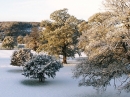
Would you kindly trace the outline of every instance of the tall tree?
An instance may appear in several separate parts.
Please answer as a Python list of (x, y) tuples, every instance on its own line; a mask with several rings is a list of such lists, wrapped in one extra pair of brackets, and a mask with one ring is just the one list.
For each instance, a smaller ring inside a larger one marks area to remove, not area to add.
[(39, 51), (43, 50), (49, 54), (56, 55), (63, 55), (63, 63), (67, 63), (67, 57), (74, 57), (74, 54), (78, 52), (78, 50), (76, 46), (77, 41), (78, 42), (77, 38), (80, 36), (80, 32), (79, 34), (77, 26), (81, 21), (82, 20), (79, 20), (73, 16), (71, 16), (67, 11), (69, 10), (65, 9), (61, 9), (63, 10), (58, 10), (53, 12), (50, 16), (50, 18), (52, 21), (45, 20), (41, 22), (41, 27), (45, 28), (44, 29), (41, 33), (41, 38), (42, 42), (41, 40), (42, 45), (40, 46)]
[[(105, 5), (107, 9), (110, 12), (98, 13), (89, 18), (88, 23), (85, 24), (85, 23), (80, 26), (79, 25), (81, 32), (82, 30), (82, 35), (79, 40), (79, 47), (83, 48), (88, 56), (86, 60), (82, 63), (76, 66), (74, 74), (74, 77), (79, 78), (77, 77), (83, 76), (83, 79), (80, 84), (81, 85), (93, 86), (99, 89), (100, 88), (104, 89), (105, 88), (109, 85), (111, 80), (114, 79), (122, 77), (122, 75), (126, 75), (120, 84), (123, 85), (117, 88), (124, 89), (130, 92), (130, 83), (129, 85), (130, 80), (129, 76), (130, 72), (129, 63), (130, 65), (130, 36), (129, 28), (130, 26), (130, 21), (129, 23), (130, 17), (129, 11), (130, 9), (130, 1), (128, 0), (105, 0)], [(83, 43), (83, 41), (85, 42), (87, 43)], [(81, 26), (83, 25), (84, 27)]]

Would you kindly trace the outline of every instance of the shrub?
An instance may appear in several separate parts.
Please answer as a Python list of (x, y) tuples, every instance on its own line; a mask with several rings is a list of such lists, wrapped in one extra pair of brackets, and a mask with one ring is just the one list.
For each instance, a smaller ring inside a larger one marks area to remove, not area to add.
[(23, 44), (24, 43), (23, 39), (23, 35), (22, 37), (21, 35), (17, 37), (17, 43), (19, 44)]
[(37, 55), (33, 57), (33, 59), (25, 63), (23, 69), (23, 75), (27, 77), (38, 79), (40, 80), (38, 81), (44, 81), (45, 79), (45, 75), (49, 77), (55, 78), (54, 77), (56, 76), (56, 72), (59, 71), (60, 68), (64, 66), (53, 57), (48, 55)]
[(23, 66), (25, 62), (30, 61), (28, 60), (32, 59), (33, 55), (34, 54), (32, 54), (30, 49), (21, 49), (17, 51), (14, 51), (11, 58), (11, 62), (10, 65), (17, 66)]
[(13, 37), (11, 36), (6, 36), (3, 41), (2, 43), (2, 47), (6, 48), (7, 49), (13, 49), (15, 45), (15, 42)]

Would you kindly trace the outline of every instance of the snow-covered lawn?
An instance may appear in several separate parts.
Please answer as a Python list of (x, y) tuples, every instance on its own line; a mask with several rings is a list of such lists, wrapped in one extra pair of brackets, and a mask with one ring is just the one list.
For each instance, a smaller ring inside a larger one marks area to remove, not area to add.
[[(32, 79), (27, 78), (22, 75), (21, 76), (22, 68), (20, 67), (15, 67), (10, 65), (10, 57), (12, 54), (13, 50), (0, 50), (0, 97), (119, 97), (113, 87), (109, 87), (107, 92), (105, 94), (101, 95), (97, 95), (95, 90), (91, 87), (79, 87), (78, 84), (78, 78), (77, 80), (72, 78), (72, 69), (74, 68), (74, 64), (76, 63), (75, 59), (71, 59), (67, 62), (69, 62), (69, 65), (65, 65), (62, 69), (61, 67), (60, 71), (59, 71), (54, 79), (50, 78), (47, 78), (45, 82), (39, 82), (38, 80)], [(125, 93), (122, 93), (122, 94), (120, 97), (130, 97), (129, 94)]]

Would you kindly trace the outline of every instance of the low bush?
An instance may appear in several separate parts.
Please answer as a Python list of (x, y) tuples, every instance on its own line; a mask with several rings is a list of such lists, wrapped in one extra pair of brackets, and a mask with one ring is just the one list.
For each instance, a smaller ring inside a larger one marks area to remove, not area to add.
[(56, 72), (59, 71), (60, 68), (64, 66), (53, 57), (48, 55), (35, 55), (32, 59), (24, 64), (23, 71), (23, 75), (27, 77), (38, 79), (40, 80), (38, 81), (44, 81), (46, 77), (44, 76), (52, 77), (53, 79), (56, 75)]
[(14, 51), (11, 58), (11, 62), (10, 65), (17, 66), (23, 66), (25, 62), (30, 61), (28, 60), (32, 59), (33, 55), (33, 52), (32, 54), (30, 49), (21, 49), (17, 51)]

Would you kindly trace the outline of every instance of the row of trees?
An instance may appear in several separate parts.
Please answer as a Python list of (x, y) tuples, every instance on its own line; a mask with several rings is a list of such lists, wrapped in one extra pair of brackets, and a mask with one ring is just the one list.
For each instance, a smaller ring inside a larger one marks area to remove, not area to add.
[[(29, 48), (35, 51), (39, 52), (43, 51), (48, 53), (48, 54), (57, 56), (62, 55), (63, 55), (63, 63), (67, 63), (67, 57), (74, 57), (75, 53), (76, 53), (80, 54), (79, 50), (77, 46), (78, 40), (78, 38), (81, 34), (78, 29), (78, 25), (84, 20), (80, 20), (73, 16), (69, 14), (67, 9), (63, 9), (61, 10), (57, 10), (53, 12), (50, 16), (51, 21), (47, 20), (42, 21), (40, 24), (40, 28), (39, 30), (36, 26), (34, 29), (33, 28), (30, 34), (25, 36), (26, 37), (20, 36), (18, 36), (17, 39), (17, 43), (25, 43), (27, 48)], [(12, 39), (11, 35), (10, 37), (6, 38), (3, 41), (2, 45), (3, 47), (12, 48), (12, 45), (15, 45), (15, 42), (10, 42), (13, 44), (11, 44), (7, 41), (10, 38)]]
[(33, 33), (34, 29), (39, 29), (39, 24), (41, 23), (35, 22), (0, 22), (0, 40), (2, 43), (2, 48), (7, 49), (12, 49), (19, 44), (26, 44), (32, 39), (29, 37), (30, 33)]
[(26, 44), (26, 48), (28, 48), (32, 49), (36, 51), (36, 47), (37, 47), (35, 43), (38, 43), (39, 39), (39, 28), (37, 27), (33, 27), (29, 33), (25, 36), (19, 35), (18, 37), (14, 36), (5, 36), (5, 37), (2, 42), (2, 47), (6, 49), (13, 49), (16, 45), (16, 47), (20, 48), (21, 44)]
[[(74, 72), (74, 77), (77, 78), (81, 77), (83, 78), (80, 83), (80, 85), (91, 86), (95, 87), (98, 89), (106, 89), (112, 79), (120, 78), (125, 75), (126, 79), (123, 79), (123, 80), (119, 89), (123, 89), (129, 92), (130, 88), (129, 80), (130, 68), (130, 41), (130, 37), (129, 39), (130, 33), (130, 29), (129, 31), (130, 25), (130, 1), (128, 0), (105, 0), (104, 4), (107, 11), (106, 12), (98, 13), (95, 14), (88, 19), (88, 21), (80, 20), (73, 16), (69, 14), (68, 15), (67, 9), (58, 10), (53, 12), (50, 16), (51, 21), (47, 20), (42, 21), (40, 26), (43, 28), (37, 35), (39, 36), (35, 36), (33, 32), (32, 35), (29, 36), (33, 38), (27, 43), (28, 47), (38, 52), (44, 51), (51, 55), (63, 55), (63, 63), (67, 63), (66, 58), (69, 57), (74, 57), (75, 53), (79, 53), (80, 55), (80, 51), (84, 51), (87, 55), (87, 59), (82, 62), (75, 67)], [(35, 64), (32, 62), (28, 63), (31, 64)], [(116, 82), (114, 85), (116, 86)], [(38, 31), (33, 31), (36, 32)]]
[(39, 27), (39, 24), (41, 23), (35, 22), (0, 22), (0, 38), (1, 42), (6, 36), (12, 36), (16, 38), (17, 37), (20, 35), (25, 36), (25, 35), (30, 33), (31, 29), (35, 27)]
[[(61, 9), (63, 10), (59, 10), (55, 11), (50, 15), (51, 21), (47, 20), (42, 21), (40, 27), (41, 25), (42, 30), (36, 29), (38, 28), (33, 29), (31, 33), (27, 36), (23, 37), (24, 36), (18, 36), (17, 38), (17, 42), (19, 43), (23, 43), (23, 39), (25, 40), (24, 38), (27, 37), (26, 43), (26, 47), (38, 52), (44, 51), (45, 52), (49, 55), (39, 55), (40, 54), (33, 56), (33, 55), (29, 49), (24, 49), (17, 51), (14, 52), (11, 59), (11, 65), (16, 66), (23, 66), (23, 75), (25, 75), (27, 77), (35, 78), (39, 78), (39, 81), (41, 81), (45, 80), (45, 75), (54, 78), (56, 74), (56, 70), (57, 72), (62, 66), (62, 64), (56, 60), (53, 56), (64, 55), (63, 56), (63, 62), (61, 63), (67, 63), (67, 57), (74, 57), (75, 53), (79, 53), (80, 54), (79, 50), (77, 46), (78, 40), (78, 38), (81, 34), (78, 29), (78, 25), (83, 21), (81, 20), (79, 20), (75, 17), (69, 14), (68, 15), (67, 9)], [(7, 40), (9, 40), (10, 37), (13, 40), (10, 35), (8, 39), (4, 38), (2, 45), (3, 44), (9, 43), (9, 41), (5, 42)], [(11, 47), (9, 48), (12, 48), (11, 43), (4, 46), (10, 45)], [(48, 56), (51, 55), (53, 55), (52, 56)]]

